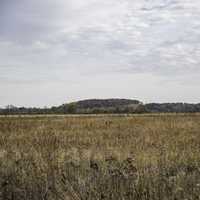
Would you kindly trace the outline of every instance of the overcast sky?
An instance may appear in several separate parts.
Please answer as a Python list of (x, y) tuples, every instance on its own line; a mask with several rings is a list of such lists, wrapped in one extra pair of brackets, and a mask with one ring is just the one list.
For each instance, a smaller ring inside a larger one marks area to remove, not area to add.
[(200, 0), (195, 0), (0, 0), (0, 106), (11, 104), (19, 106), (48, 106), (57, 105), (71, 101), (88, 98), (108, 98), (113, 97), (138, 99), (144, 102), (200, 102)]

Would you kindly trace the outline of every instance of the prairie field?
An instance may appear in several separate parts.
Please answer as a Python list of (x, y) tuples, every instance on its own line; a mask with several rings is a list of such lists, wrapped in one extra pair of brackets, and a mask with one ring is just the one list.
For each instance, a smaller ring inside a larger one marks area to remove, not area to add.
[(48, 116), (30, 116), (0, 117), (0, 200), (118, 200), (196, 200), (200, 199), (200, 114), (167, 114), (147, 115), (143, 115), (108, 115)]

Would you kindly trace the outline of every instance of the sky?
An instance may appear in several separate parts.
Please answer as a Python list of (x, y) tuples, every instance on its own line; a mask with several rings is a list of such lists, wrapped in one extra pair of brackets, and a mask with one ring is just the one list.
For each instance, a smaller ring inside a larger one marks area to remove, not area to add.
[(145, 103), (152, 102), (187, 102), (196, 103), (200, 101), (200, 0), (55, 0), (0, 0), (0, 108), (10, 104), (18, 106), (51, 106), (82, 99), (95, 98), (128, 98), (141, 100)]

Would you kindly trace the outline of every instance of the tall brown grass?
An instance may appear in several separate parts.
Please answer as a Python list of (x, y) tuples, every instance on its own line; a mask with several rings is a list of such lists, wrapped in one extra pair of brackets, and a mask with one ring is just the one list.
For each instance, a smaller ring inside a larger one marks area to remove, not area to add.
[(68, 117), (60, 116), (50, 117), (46, 116), (28, 117), (0, 117), (0, 199), (5, 200), (55, 200), (60, 199), (66, 200), (70, 199), (81, 200), (130, 200), (194, 200), (200, 199), (200, 115), (135, 115), (131, 116), (88, 116)]

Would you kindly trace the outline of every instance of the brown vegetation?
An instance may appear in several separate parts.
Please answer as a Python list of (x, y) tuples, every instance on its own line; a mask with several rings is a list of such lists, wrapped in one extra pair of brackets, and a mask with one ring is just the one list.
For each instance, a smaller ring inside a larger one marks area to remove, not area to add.
[(70, 117), (58, 116), (50, 117), (46, 116), (26, 117), (0, 117), (0, 199), (5, 200), (55, 200), (59, 199), (92, 200), (100, 199), (113, 200), (130, 200), (134, 199), (139, 200), (181, 200), (186, 199), (191, 200), (200, 199), (200, 115), (154, 115), (120, 116), (86, 116)]

